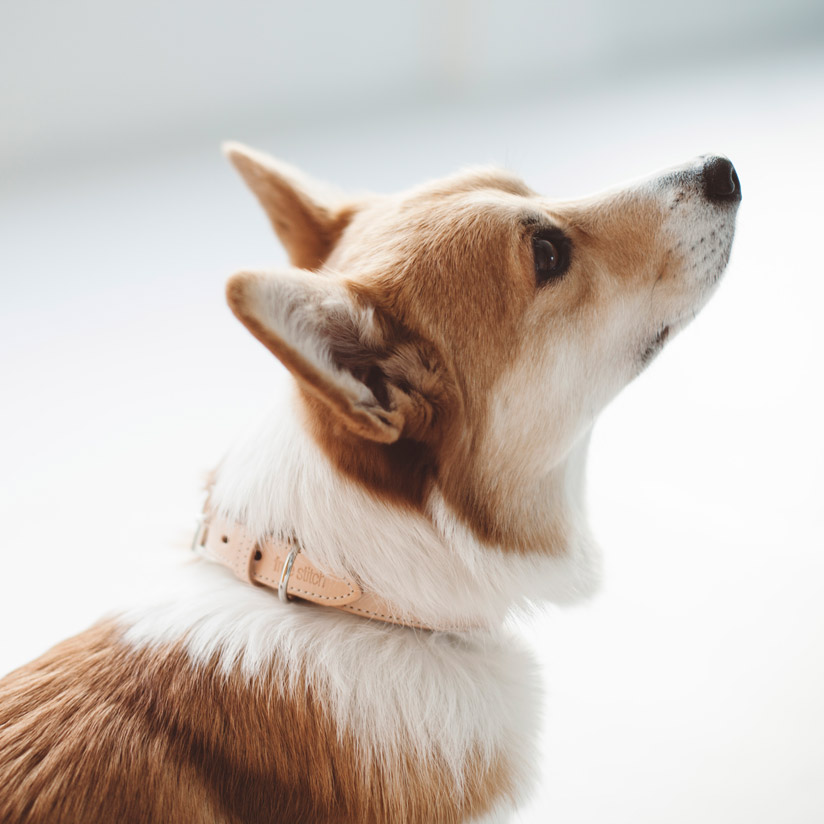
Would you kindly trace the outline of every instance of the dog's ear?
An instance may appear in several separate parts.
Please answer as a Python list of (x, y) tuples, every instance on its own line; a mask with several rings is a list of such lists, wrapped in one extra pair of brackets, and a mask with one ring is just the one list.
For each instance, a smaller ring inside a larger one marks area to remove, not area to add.
[(236, 317), (285, 365), (308, 393), (323, 402), (350, 432), (379, 443), (393, 443), (401, 436), (425, 439), (449, 385), (436, 358), (421, 341), (413, 341), (408, 333), (398, 333), (386, 314), (377, 308), (362, 286), (305, 270), (288, 269), (274, 272), (241, 272), (231, 277), (227, 285), (227, 300)]
[(340, 195), (312, 180), (290, 165), (238, 143), (230, 142), (223, 145), (224, 151), (259, 201), (288, 254), (293, 266), (306, 269), (317, 269), (322, 265), (351, 219), (354, 209), (346, 205)]

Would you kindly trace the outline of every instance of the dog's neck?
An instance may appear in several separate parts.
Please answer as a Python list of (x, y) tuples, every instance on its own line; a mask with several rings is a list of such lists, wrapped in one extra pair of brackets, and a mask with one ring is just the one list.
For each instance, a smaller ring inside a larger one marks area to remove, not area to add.
[(491, 627), (500, 624), (511, 608), (545, 600), (571, 601), (589, 593), (597, 581), (597, 556), (577, 505), (580, 467), (587, 446), (584, 442), (556, 472), (562, 473), (558, 486), (564, 493), (555, 505), (565, 507), (559, 518), (566, 524), (566, 544), (543, 554), (523, 554), (481, 543), (451, 511), (434, 487), (423, 513), (391, 504), (342, 474), (332, 465), (304, 427), (301, 403), (292, 393), (283, 392), (275, 410), (255, 429), (237, 443), (218, 468), (210, 497), (210, 509), (224, 518), (244, 524), (250, 534), (262, 540), (276, 533), (297, 535), (309, 561), (329, 575), (357, 579), (365, 591), (374, 593), (431, 626), (462, 625)]

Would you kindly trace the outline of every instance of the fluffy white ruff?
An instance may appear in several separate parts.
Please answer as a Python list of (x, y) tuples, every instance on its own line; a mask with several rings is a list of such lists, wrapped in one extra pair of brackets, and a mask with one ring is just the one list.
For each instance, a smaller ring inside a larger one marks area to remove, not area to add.
[(300, 603), (282, 604), (273, 593), (239, 582), (225, 569), (201, 558), (184, 565), (153, 599), (118, 616), (125, 629), (125, 640), (139, 647), (182, 641), (195, 665), (218, 661), (223, 670), (243, 673), (253, 689), (276, 689), (286, 696), (305, 689), (306, 682), (342, 732), (349, 732), (359, 744), (358, 758), (367, 760), (411, 752), (426, 758), (441, 758), (454, 777), (456, 792), (460, 790), (465, 765), (470, 752), (486, 763), (502, 754), (514, 764), (523, 784), (530, 778), (540, 709), (536, 664), (519, 640), (507, 632), (435, 633), (369, 621), (340, 612)]
[(566, 545), (553, 553), (524, 555), (481, 544), (453, 513), (436, 490), (430, 498), (426, 514), (417, 514), (383, 501), (337, 471), (303, 429), (290, 393), (284, 392), (274, 413), (235, 447), (221, 464), (211, 498), (213, 507), (223, 516), (241, 522), (260, 538), (275, 533), (299, 535), (308, 559), (329, 573), (355, 575), (365, 587), (392, 601), (401, 610), (437, 625), (471, 622), (489, 627), (499, 625), (510, 610), (548, 601), (568, 603), (593, 593), (599, 580), (600, 554), (589, 535), (580, 505), (585, 440), (558, 471), (563, 473), (555, 506), (565, 513), (568, 526)]

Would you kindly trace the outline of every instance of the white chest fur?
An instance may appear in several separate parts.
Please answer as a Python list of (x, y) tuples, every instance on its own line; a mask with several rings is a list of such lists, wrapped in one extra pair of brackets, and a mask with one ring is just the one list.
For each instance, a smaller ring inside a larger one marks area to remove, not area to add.
[(418, 757), (438, 756), (449, 768), (459, 793), (468, 752), (488, 763), (502, 757), (510, 762), (522, 790), (529, 781), (540, 705), (536, 664), (521, 642), (507, 632), (437, 633), (377, 623), (311, 605), (280, 603), (272, 594), (236, 581), (228, 571), (200, 558), (182, 569), (179, 581), (170, 581), (169, 596), (159, 595), (147, 604), (124, 613), (119, 620), (127, 627), (126, 640), (139, 647), (182, 641), (195, 664), (218, 660), (227, 671), (238, 669), (253, 683), (270, 683), (285, 696), (308, 683), (336, 725), (358, 743), (360, 759), (393, 759), (411, 750)]

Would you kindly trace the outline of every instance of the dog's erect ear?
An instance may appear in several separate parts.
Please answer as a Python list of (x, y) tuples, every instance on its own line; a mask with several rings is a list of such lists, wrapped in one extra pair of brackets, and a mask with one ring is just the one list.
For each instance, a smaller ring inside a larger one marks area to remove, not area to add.
[(423, 344), (392, 333), (363, 289), (338, 279), (304, 270), (288, 269), (272, 272), (241, 272), (229, 278), (226, 297), (233, 312), (254, 335), (281, 360), (307, 392), (324, 403), (349, 431), (375, 442), (392, 443), (402, 436), (421, 437), (437, 416), (433, 413), (448, 385), (432, 353), (423, 353)]
[(354, 210), (343, 202), (342, 198), (288, 164), (237, 143), (230, 142), (223, 145), (224, 151), (258, 199), (288, 254), (293, 265), (306, 269), (318, 269), (326, 259), (351, 218)]

